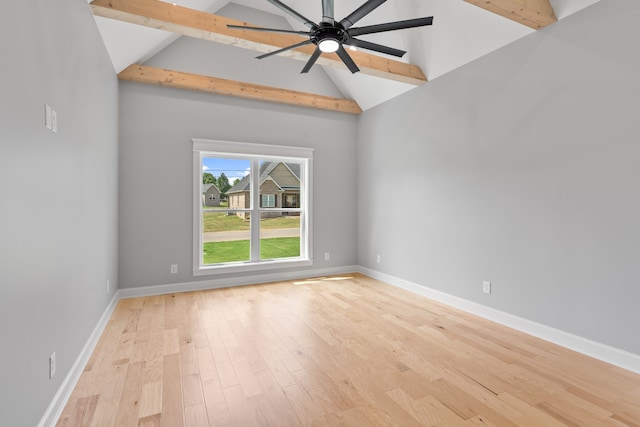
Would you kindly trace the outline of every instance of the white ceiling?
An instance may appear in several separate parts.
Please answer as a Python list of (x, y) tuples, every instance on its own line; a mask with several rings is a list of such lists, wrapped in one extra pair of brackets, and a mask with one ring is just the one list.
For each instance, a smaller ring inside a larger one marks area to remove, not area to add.
[[(534, 30), (470, 4), (462, 0), (389, 0), (360, 21), (356, 26), (361, 26), (434, 15), (434, 22), (432, 26), (368, 35), (361, 38), (408, 51), (400, 60), (420, 66), (429, 81), (533, 32)], [(175, 34), (95, 16), (97, 24), (116, 71), (120, 71), (132, 64), (146, 61), (178, 38)], [(360, 73), (355, 74), (332, 67), (325, 67), (325, 72), (345, 98), (354, 99), (364, 111), (415, 87), (408, 84), (394, 82)], [(232, 3), (283, 17), (293, 29), (308, 30), (303, 25), (265, 0), (173, 0), (179, 5), (198, 10), (222, 14), (226, 11), (241, 11), (246, 9), (233, 7)], [(321, 21), (321, 0), (281, 0), (286, 4), (311, 20)], [(550, 0), (557, 16), (560, 20), (600, 0)], [(335, 0), (335, 17), (340, 20), (358, 7), (366, 0)], [(291, 73), (298, 73), (304, 64), (291, 59)], [(263, 24), (239, 16), (228, 16), (235, 19), (245, 20), (259, 26)], [(313, 72), (307, 76), (313, 79)]]

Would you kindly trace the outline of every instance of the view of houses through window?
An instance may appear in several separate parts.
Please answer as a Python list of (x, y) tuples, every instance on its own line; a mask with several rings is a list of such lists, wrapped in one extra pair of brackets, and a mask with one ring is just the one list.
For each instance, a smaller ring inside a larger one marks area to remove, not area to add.
[[(213, 152), (201, 155), (201, 228), (202, 238), (201, 265), (208, 265), (299, 258), (301, 254), (301, 201), (305, 198), (302, 182), (303, 162), (287, 159), (266, 159), (241, 156), (232, 158), (217, 156)], [(254, 197), (253, 192), (257, 185), (259, 197)]]

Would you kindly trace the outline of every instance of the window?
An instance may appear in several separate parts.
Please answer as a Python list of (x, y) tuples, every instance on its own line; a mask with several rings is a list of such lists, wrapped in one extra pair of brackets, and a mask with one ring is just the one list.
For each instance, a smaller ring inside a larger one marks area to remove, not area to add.
[(276, 207), (275, 202), (275, 195), (273, 194), (263, 194), (261, 195), (262, 199), (262, 207), (268, 208), (272, 208)]
[[(194, 139), (193, 144), (194, 244), (193, 253), (194, 275), (201, 275), (255, 270), (312, 264), (310, 225), (312, 149)], [(200, 196), (204, 186), (213, 182), (221, 194), (219, 206), (206, 205)]]
[(294, 207), (298, 207), (298, 195), (296, 194), (289, 194), (285, 195), (284, 207), (290, 208)]

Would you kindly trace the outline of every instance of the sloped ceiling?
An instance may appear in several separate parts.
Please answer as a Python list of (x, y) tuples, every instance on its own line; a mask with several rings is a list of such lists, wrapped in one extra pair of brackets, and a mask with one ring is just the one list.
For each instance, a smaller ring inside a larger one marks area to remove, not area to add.
[[(389, 0), (358, 22), (358, 27), (425, 16), (434, 16), (433, 26), (368, 35), (362, 39), (406, 50), (407, 54), (400, 60), (420, 67), (429, 81), (535, 31), (529, 27), (472, 4), (475, 0)], [(415, 87), (415, 85), (393, 81), (360, 73), (352, 74), (346, 69), (316, 65), (309, 75), (299, 75), (303, 62), (287, 58), (269, 58), (262, 60), (260, 66), (256, 66), (255, 52), (241, 54), (247, 63), (243, 75), (245, 81), (256, 84), (264, 79), (265, 67), (278, 61), (277, 70), (279, 74), (290, 74), (290, 78), (284, 78), (280, 83), (280, 88), (299, 90), (301, 79), (306, 79), (310, 92), (337, 92), (345, 98), (355, 100), (364, 111)], [(117, 73), (134, 64), (143, 64), (183, 36), (160, 30), (96, 16), (96, 22)], [(247, 22), (252, 25), (307, 30), (304, 26), (265, 0), (174, 0), (178, 5)], [(599, 0), (549, 0), (559, 21), (573, 13), (594, 3)], [(321, 0), (283, 0), (287, 5), (311, 19), (321, 19)], [(335, 16), (340, 19), (359, 7), (366, 0), (335, 0)], [(492, 3), (505, 2), (526, 5), (530, 0), (499, 0)], [(246, 50), (238, 47), (226, 46), (227, 55), (233, 50)], [(328, 89), (325, 80), (330, 82), (336, 87)]]

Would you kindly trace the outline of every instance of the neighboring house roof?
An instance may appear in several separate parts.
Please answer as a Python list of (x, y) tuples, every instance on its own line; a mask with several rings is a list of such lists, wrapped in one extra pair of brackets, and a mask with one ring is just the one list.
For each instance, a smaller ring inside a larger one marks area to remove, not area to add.
[(250, 175), (247, 175), (244, 177), (238, 182), (231, 187), (227, 192), (227, 194), (238, 192), (247, 191), (249, 190), (250, 179)]
[(292, 174), (296, 177), (299, 182), (300, 180), (300, 164), (298, 163), (269, 162), (265, 162), (261, 168), (261, 181), (266, 178), (266, 176), (270, 175), (273, 170), (280, 164), (282, 164), (289, 169)]
[(219, 189), (215, 186), (216, 185), (211, 183), (209, 184), (203, 184), (202, 188), (202, 192), (204, 193), (208, 192), (211, 187), (215, 187), (215, 191), (216, 189), (219, 193)]
[[(290, 185), (283, 185), (279, 183), (271, 176), (271, 172), (280, 164), (282, 164), (289, 169), (289, 170), (299, 183), (300, 179), (300, 164), (296, 163), (272, 162), (264, 162), (260, 168), (260, 185), (269, 178), (273, 180), (278, 186), (284, 190), (289, 189), (298, 189), (300, 188), (299, 184), (294, 186)], [(227, 191), (227, 194), (245, 191), (249, 191), (250, 183), (250, 174), (247, 175), (234, 185)]]

